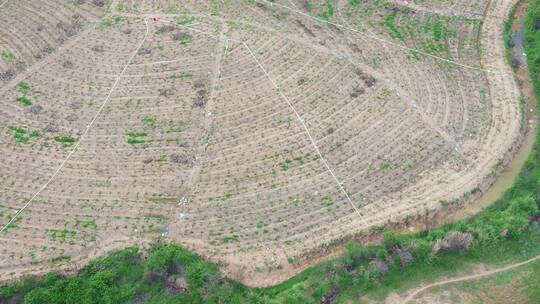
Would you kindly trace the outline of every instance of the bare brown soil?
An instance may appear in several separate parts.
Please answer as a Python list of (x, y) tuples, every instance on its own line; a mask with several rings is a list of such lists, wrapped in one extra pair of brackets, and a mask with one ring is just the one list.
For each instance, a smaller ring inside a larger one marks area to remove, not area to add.
[[(84, 261), (108, 250), (162, 238), (177, 242), (220, 264), (230, 277), (255, 287), (279, 282), (319, 259), (335, 253), (343, 242), (354, 237), (367, 242), (377, 237), (377, 226), (407, 227), (420, 221), (432, 226), (438, 210), (454, 210), (466, 205), (488, 188), (519, 146), (524, 130), (519, 104), (520, 91), (504, 61), (501, 27), (512, 2), (456, 1), (435, 11), (415, 10), (410, 17), (425, 22), (440, 12), (475, 11), (443, 20), (456, 34), (445, 40), (445, 50), (412, 58), (410, 50), (419, 48), (424, 37), (393, 39), (377, 14), (361, 17), (359, 12), (348, 14), (346, 1), (335, 3), (335, 25), (310, 18), (325, 7), (320, 0), (310, 12), (287, 1), (266, 2), (154, 1), (116, 1), (107, 9), (89, 1), (79, 4), (59, 4), (53, 1), (9, 1), (0, 11), (3, 58), (0, 62), (0, 72), (12, 69), (15, 76), (0, 80), (0, 126), (1, 158), (0, 225), (8, 224), (17, 210), (27, 206), (0, 236), (0, 281), (51, 269), (79, 267)], [(386, 8), (375, 8), (384, 16), (392, 11)]]

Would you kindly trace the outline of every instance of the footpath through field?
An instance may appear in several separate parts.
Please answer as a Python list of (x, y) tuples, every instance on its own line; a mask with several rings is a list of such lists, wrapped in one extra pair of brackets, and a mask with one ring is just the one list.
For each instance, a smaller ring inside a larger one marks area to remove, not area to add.
[(435, 283), (429, 284), (414, 290), (404, 299), (401, 303), (405, 304), (410, 302), (418, 295), (424, 291), (431, 288), (448, 284), (477, 279), (483, 278), (497, 274), (520, 267), (521, 266), (540, 260), (540, 254), (528, 260), (512, 264), (510, 264), (500, 268), (467, 275), (459, 276), (454, 278), (448, 279), (443, 280)]

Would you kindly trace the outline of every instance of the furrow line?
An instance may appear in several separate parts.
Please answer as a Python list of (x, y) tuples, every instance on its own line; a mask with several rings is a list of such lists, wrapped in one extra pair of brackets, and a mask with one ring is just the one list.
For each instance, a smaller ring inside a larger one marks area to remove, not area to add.
[(343, 185), (336, 176), (331, 168), (323, 156), (318, 146), (312, 136), (304, 120), (297, 111), (288, 98), (270, 76), (262, 64), (257, 58), (247, 44), (243, 42), (244, 47), (248, 50), (250, 54), (259, 67), (278, 92), (280, 96), (287, 104), (292, 110), (304, 129), (315, 150), (315, 151), (320, 158), (327, 170), (331, 175), (337, 184), (342, 193), (345, 195), (348, 201), (363, 222), (364, 226), (368, 226), (367, 222), (356, 206), (355, 206), (346, 190)]
[(76, 151), (78, 147), (84, 139), (87, 134), (101, 113), (105, 106), (109, 103), (112, 93), (116, 87), (120, 79), (125, 72), (127, 68), (131, 63), (133, 59), (143, 45), (147, 38), (149, 32), (149, 28), (147, 19), (144, 19), (146, 27), (146, 32), (144, 37), (140, 44), (137, 48), (133, 53), (124, 67), (121, 72), (117, 77), (113, 85), (109, 91), (104, 101), (96, 113), (93, 118), (87, 125), (84, 131), (75, 145), (53, 174), (47, 181), (27, 202), (22, 208), (18, 210), (12, 218), (0, 229), (0, 233), (7, 229), (18, 217), (33, 201), (36, 197), (52, 183), (59, 174), (64, 167), (67, 162)]

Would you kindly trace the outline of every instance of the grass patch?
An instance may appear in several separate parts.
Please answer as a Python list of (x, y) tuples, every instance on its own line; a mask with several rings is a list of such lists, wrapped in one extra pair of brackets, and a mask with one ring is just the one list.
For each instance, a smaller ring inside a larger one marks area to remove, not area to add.
[(1, 58), (6, 62), (14, 65), (21, 66), (25, 64), (25, 62), (19, 59), (11, 52), (7, 50), (2, 50), (0, 53), (0, 58)]
[(330, 20), (334, 13), (334, 7), (332, 1), (328, 0), (326, 0), (322, 11), (321, 11), (316, 15), (320, 18), (324, 20)]
[(190, 42), (191, 44), (192, 39), (191, 35), (190, 35), (186, 33), (182, 33), (178, 35), (174, 38), (183, 46), (187, 46)]
[(59, 135), (61, 136), (56, 136), (55, 135), (54, 140), (65, 145), (70, 145), (76, 142), (76, 138), (73, 137), (68, 135)]
[(0, 53), (0, 58), (1, 58), (8, 63), (15, 63), (17, 60), (16, 56), (12, 53), (11, 52), (6, 50), (2, 50)]
[(421, 56), (419, 52), (412, 50), (410, 50), (407, 54), (407, 58), (410, 60), (414, 60), (416, 61), (421, 59)]
[(78, 226), (85, 228), (91, 228), (96, 229), (97, 227), (97, 225), (94, 218), (86, 219), (80, 219), (76, 217), (74, 227), (80, 227)]
[(145, 140), (133, 138), (128, 138), (127, 143), (133, 145), (145, 143)]
[(30, 90), (30, 85), (23, 81), (17, 84), (17, 88), (20, 94), (16, 99), (16, 101), (25, 106), (29, 106), (33, 103), (31, 99), (27, 96)]
[(279, 165), (282, 171), (286, 171), (288, 170), (290, 165), (292, 162), (292, 160), (287, 159), (283, 161), (282, 161)]
[(155, 128), (156, 124), (156, 119), (154, 117), (146, 116), (145, 116), (142, 121), (144, 125), (150, 128)]
[(26, 96), (18, 96), (16, 99), (16, 101), (25, 106), (29, 106), (32, 105), (32, 101)]
[(146, 143), (146, 140), (142, 138), (147, 136), (147, 133), (143, 132), (132, 132), (134, 131), (127, 133), (128, 139), (127, 138), (127, 143), (131, 145), (137, 145)]
[(147, 135), (146, 133), (142, 132), (130, 132), (126, 134), (128, 135), (128, 136), (133, 138), (138, 137), (143, 137)]
[(101, 26), (108, 28), (114, 26), (112, 25), (117, 25), (121, 23), (122, 19), (122, 17), (118, 15), (114, 15), (116, 16), (103, 16), (100, 21)]
[(383, 22), (384, 26), (386, 26), (390, 31), (390, 36), (401, 40), (403, 39), (403, 37), (401, 33), (398, 29), (398, 27), (395, 22), (395, 20), (397, 13), (395, 12), (390, 12), (385, 18)]
[[(448, 48), (446, 41), (451, 38), (455, 38), (457, 33), (453, 26), (453, 22), (455, 22), (452, 18), (436, 15), (430, 15), (422, 19), (413, 18), (408, 12), (404, 12), (392, 11), (386, 15), (382, 21), (382, 25), (389, 30), (389, 35), (393, 38), (398, 39), (403, 41), (414, 40), (421, 50), (428, 53), (439, 53), (447, 50)], [(410, 51), (407, 58), (418, 60), (420, 55), (416, 52)]]
[(192, 23), (194, 19), (194, 17), (190, 15), (184, 15), (179, 17), (178, 16), (177, 23), (180, 25), (188, 25)]
[(230, 236), (226, 236), (221, 239), (222, 243), (227, 243), (231, 242), (236, 241), (239, 239), (238, 236), (234, 235)]
[(8, 128), (12, 133), (15, 140), (19, 143), (25, 144), (29, 142), (31, 138), (41, 137), (41, 133), (40, 132), (36, 130), (30, 131), (26, 128), (14, 126), (9, 126)]
[(321, 205), (326, 206), (324, 207), (329, 207), (334, 204), (333, 203), (333, 202), (330, 197), (326, 196), (322, 198), (321, 199)]
[(209, 145), (211, 141), (213, 134), (212, 132), (208, 132), (203, 138), (202, 140), (202, 144), (205, 145)]

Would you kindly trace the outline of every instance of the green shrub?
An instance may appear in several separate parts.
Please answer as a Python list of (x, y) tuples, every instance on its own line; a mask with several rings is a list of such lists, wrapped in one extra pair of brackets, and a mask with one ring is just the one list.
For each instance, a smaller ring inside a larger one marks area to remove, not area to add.
[(390, 12), (385, 18), (383, 24), (390, 29), (391, 32), (390, 33), (391, 37), (399, 39), (403, 39), (403, 37), (398, 28), (396, 24), (395, 25), (396, 12)]
[(28, 90), (30, 89), (30, 85), (26, 82), (22, 81), (17, 84), (17, 86), (18, 90), (23, 94), (27, 94)]
[(71, 144), (75, 143), (76, 139), (74, 137), (67, 135), (63, 135), (65, 136), (55, 136), (54, 139), (56, 141), (65, 144)]
[(326, 0), (325, 3), (324, 7), (322, 11), (318, 13), (318, 17), (325, 20), (329, 20), (333, 15), (334, 11), (334, 8), (331, 0)]
[(401, 242), (396, 235), (392, 232), (385, 232), (383, 236), (383, 245), (386, 250), (391, 250), (392, 248), (401, 247)]
[(16, 102), (17, 101), (23, 105), (28, 106), (32, 105), (32, 101), (26, 96), (19, 96), (16, 98)]

